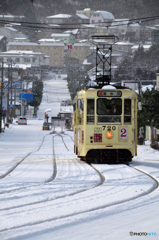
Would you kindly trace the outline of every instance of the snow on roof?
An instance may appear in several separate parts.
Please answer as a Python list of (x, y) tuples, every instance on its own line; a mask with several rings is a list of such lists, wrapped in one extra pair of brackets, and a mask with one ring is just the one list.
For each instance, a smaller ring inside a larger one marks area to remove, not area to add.
[(5, 36), (0, 36), (0, 40), (2, 40), (4, 37)]
[(11, 51), (4, 52), (0, 52), (0, 57), (1, 55), (5, 56), (6, 54), (6, 56), (11, 55), (18, 55), (16, 54), (20, 55), (18, 54), (31, 55), (42, 55), (42, 53), (31, 51), (27, 50), (29, 51), (24, 50), (26, 51), (18, 50), (9, 50)]
[[(149, 49), (152, 45), (150, 44), (146, 44), (148, 45), (142, 45), (143, 48), (145, 49)], [(139, 45), (133, 45), (135, 46), (131, 47), (131, 49), (139, 49), (137, 48), (142, 47)]]
[[(20, 46), (21, 44), (22, 46), (24, 45), (28, 46), (26, 45), (30, 46), (28, 45), (35, 46), (40, 46), (38, 47), (43, 46), (64, 46), (64, 43), (51, 42), (45, 43), (41, 42), (40, 44), (36, 43), (26, 42), (10, 42), (7, 44), (13, 46), (18, 45)], [(74, 46), (88, 46), (88, 47), (91, 45), (84, 43), (75, 43)]]
[(25, 46), (30, 45), (38, 46), (39, 44), (38, 43), (28, 42), (10, 42), (6, 45), (27, 45)]
[(89, 17), (85, 16), (87, 15), (81, 14), (75, 14), (78, 16), (83, 19), (89, 19)]
[(11, 27), (4, 27), (12, 31), (16, 32), (19, 31)]
[[(16, 65), (12, 65), (12, 68), (16, 68), (19, 67), (17, 68), (22, 69), (26, 70), (27, 68), (31, 68), (31, 64), (19, 64), (19, 63)], [(8, 68), (8, 64), (4, 63), (4, 68)]]
[[(154, 30), (158, 30), (158, 28), (149, 26), (146, 26), (146, 28)], [(156, 24), (156, 26), (157, 26), (157, 25)]]
[(114, 19), (114, 20), (111, 25), (112, 27), (120, 25), (127, 25), (129, 23), (129, 19)]
[(83, 63), (83, 65), (91, 65), (91, 63), (87, 61), (89, 60), (85, 59)]
[(114, 17), (112, 13), (105, 11), (97, 11), (94, 13), (101, 13), (101, 15), (102, 15), (104, 19), (114, 19)]
[(23, 16), (16, 16), (9, 14), (7, 15), (0, 15), (0, 18), (26, 18)]
[(92, 9), (90, 8), (86, 8), (82, 11), (90, 11)]
[(144, 92), (148, 89), (151, 91), (154, 87), (154, 86), (150, 84), (151, 85), (149, 85), (142, 87), (142, 91)]
[(60, 41), (52, 38), (48, 39), (43, 39), (37, 40), (40, 42), (58, 42)]
[(132, 23), (134, 24), (129, 24), (129, 27), (139, 27), (141, 26), (137, 23)]
[(133, 45), (133, 43), (127, 42), (118, 42), (114, 44), (118, 45)]
[(69, 37), (71, 35), (67, 33), (62, 33), (56, 34), (58, 33), (55, 33), (51, 34), (51, 37)]
[(88, 39), (83, 39), (79, 41), (79, 43), (83, 43), (88, 42)]
[(88, 28), (95, 28), (97, 26), (93, 24), (86, 25), (88, 24), (84, 24), (82, 25)]
[(59, 14), (55, 15), (46, 17), (47, 18), (70, 18), (72, 16), (68, 14)]
[(16, 40), (26, 40), (28, 38), (13, 38)]
[(49, 26), (54, 27), (60, 27), (60, 25), (54, 24), (48, 24)]
[(77, 34), (79, 30), (80, 29), (73, 29), (75, 30), (70, 30), (63, 32), (66, 33)]

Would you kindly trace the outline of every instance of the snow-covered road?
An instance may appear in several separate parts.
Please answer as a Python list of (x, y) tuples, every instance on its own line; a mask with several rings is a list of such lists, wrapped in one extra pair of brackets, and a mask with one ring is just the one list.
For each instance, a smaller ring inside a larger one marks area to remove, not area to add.
[[(52, 130), (46, 131), (42, 131), (44, 109), (52, 109), (48, 117), (56, 116), (60, 108), (60, 101), (69, 98), (66, 82), (62, 79), (58, 79), (58, 85), (56, 80), (51, 80), (45, 81), (43, 101), (40, 107), (37, 119), (28, 119), (28, 125), (19, 125), (15, 122), (0, 137), (0, 228), (0, 239), (53, 239), (86, 240), (109, 239), (114, 240), (119, 239), (126, 240), (130, 238), (139, 239), (146, 237), (146, 239), (159, 239), (159, 232), (158, 228), (159, 216), (159, 191), (158, 187), (159, 173), (159, 157), (158, 152), (149, 147), (149, 142), (142, 146), (138, 146), (138, 155), (131, 164), (132, 167), (122, 164), (118, 165), (97, 165), (91, 166), (79, 160), (73, 152), (73, 132), (65, 130), (65, 134), (60, 134), (61, 130), (58, 126), (54, 134)], [(139, 171), (137, 169), (141, 170), (153, 176), (154, 179)]]

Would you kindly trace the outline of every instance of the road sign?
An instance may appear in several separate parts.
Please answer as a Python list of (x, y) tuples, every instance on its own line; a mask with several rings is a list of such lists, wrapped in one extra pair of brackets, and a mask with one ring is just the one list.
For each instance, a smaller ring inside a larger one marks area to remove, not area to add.
[[(16, 81), (17, 82), (12, 82), (12, 89), (22, 89), (22, 82)], [(8, 89), (8, 83), (3, 83), (3, 89)], [(11, 83), (9, 86), (9, 89), (11, 89)]]
[(22, 93), (19, 93), (19, 100), (23, 100), (32, 101), (33, 99), (33, 94), (28, 94), (24, 92), (20, 92)]

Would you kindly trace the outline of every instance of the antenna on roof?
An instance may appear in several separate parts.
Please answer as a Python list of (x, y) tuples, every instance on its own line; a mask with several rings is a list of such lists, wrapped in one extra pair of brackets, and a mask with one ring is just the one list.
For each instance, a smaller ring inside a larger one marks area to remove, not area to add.
[[(107, 35), (95, 35), (90, 37), (89, 41), (96, 46), (96, 81), (99, 86), (102, 86), (110, 84), (111, 78), (111, 61), (112, 49), (112, 45), (114, 45), (119, 40), (117, 36), (111, 35), (105, 36)], [(101, 70), (99, 74), (98, 67), (100, 66), (102, 70)]]

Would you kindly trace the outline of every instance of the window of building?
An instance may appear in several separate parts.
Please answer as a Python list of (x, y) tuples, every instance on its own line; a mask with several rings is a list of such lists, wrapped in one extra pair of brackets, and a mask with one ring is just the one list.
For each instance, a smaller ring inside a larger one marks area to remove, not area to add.
[(30, 58), (24, 58), (24, 62), (27, 63), (31, 62), (30, 61)]

